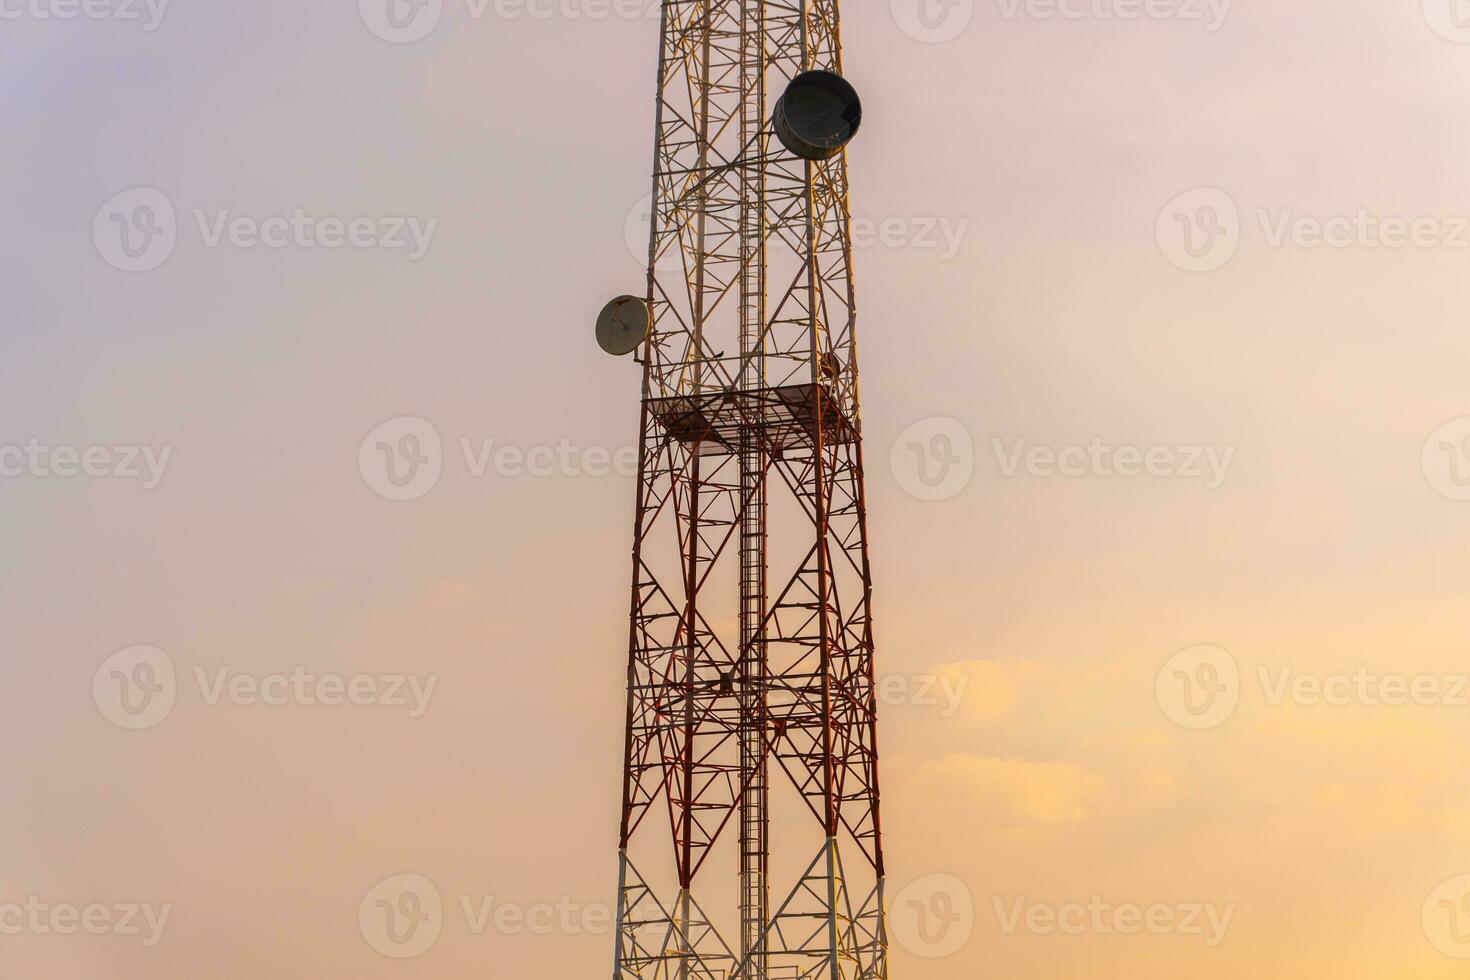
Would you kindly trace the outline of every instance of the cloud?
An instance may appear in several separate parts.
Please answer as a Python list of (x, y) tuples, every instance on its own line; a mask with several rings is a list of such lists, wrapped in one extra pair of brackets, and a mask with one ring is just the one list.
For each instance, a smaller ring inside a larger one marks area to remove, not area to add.
[(931, 671), (949, 683), (943, 689), (959, 693), (960, 711), (963, 716), (978, 720), (991, 721), (1003, 718), (1009, 715), (1018, 698), (1017, 684), (1011, 675), (1015, 668), (984, 660), (969, 660), (936, 665)]
[(1074, 762), (1062, 760), (1038, 762), (1020, 758), (1000, 758), (957, 753), (922, 763), (915, 774), (916, 787), (929, 798), (951, 801), (986, 824), (1017, 830), (1048, 828), (1078, 823), (1088, 818), (1092, 804), (1108, 790), (1105, 777)]

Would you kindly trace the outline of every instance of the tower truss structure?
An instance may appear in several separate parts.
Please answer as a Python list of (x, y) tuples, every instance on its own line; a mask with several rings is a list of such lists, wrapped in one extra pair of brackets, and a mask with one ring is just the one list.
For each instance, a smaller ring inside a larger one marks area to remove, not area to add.
[(627, 713), (615, 980), (888, 980), (869, 560), (864, 489), (846, 152), (815, 162), (786, 151), (771, 126), (773, 104), (792, 77), (816, 69), (843, 73), (837, 0), (663, 0), (647, 298), (653, 325), (640, 351), (643, 383), (629, 640)]

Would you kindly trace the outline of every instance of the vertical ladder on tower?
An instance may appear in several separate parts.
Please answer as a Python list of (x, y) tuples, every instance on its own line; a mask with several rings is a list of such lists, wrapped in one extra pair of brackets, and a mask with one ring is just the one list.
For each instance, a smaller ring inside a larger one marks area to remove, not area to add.
[[(743, 507), (740, 531), (741, 706), (740, 761), (743, 787), (740, 803), (741, 977), (745, 980), (766, 980), (765, 931), (768, 915), (768, 793), (765, 738), (767, 723), (767, 662), (762, 636), (766, 610), (766, 453), (762, 445), (764, 420), (754, 418), (741, 427), (740, 459)], [(748, 392), (764, 388), (764, 292), (764, 184), (761, 167), (749, 163), (741, 168), (739, 309), (741, 354), (740, 387)], [(745, 161), (759, 160), (764, 146), (764, 3), (742, 4), (740, 71), (740, 143)]]

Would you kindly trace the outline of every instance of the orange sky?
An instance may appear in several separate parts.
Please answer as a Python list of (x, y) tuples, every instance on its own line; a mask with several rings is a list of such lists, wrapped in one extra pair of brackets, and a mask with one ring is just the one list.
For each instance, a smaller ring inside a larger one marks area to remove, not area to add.
[[(0, 251), (10, 283), (0, 295), (0, 472), (0, 604), (7, 683), (0, 687), (0, 972), (23, 977), (605, 977), (614, 945), (602, 917), (613, 898), (633, 481), (617, 471), (636, 429), (636, 375), (595, 350), (590, 321), (605, 299), (643, 283), (626, 231), (648, 189), (656, 22), (566, 1), (529, 8), (451, 0), (424, 39), (399, 45), (373, 36), (355, 2), (169, 5), (154, 30), (117, 18), (40, 21), (27, 1), (5, 24), (0, 73)], [(1439, 0), (1316, 0), (1151, 6), (1165, 15), (1124, 20), (1127, 0), (1069, 0), (1066, 18), (1027, 0), (913, 8), (901, 0), (845, 8), (846, 68), (865, 98), (865, 126), (851, 153), (870, 505), (881, 672), (891, 679), (881, 729), (895, 978), (1273, 977), (1390, 980), (1460, 977), (1470, 946), (1470, 690), (1456, 692), (1467, 667), (1470, 416), (1469, 246), (1470, 45)], [(173, 251), (150, 271), (122, 272), (94, 230), (116, 231), (104, 202), (135, 188), (157, 189), (175, 212)], [(383, 956), (373, 922), (381, 882), (427, 879), (440, 901), (436, 936), (412, 957)], [(386, 500), (368, 434), (405, 416), (387, 435), (437, 437), (437, 479)], [(210, 231), (243, 216), (242, 233), (300, 213), (363, 225), (364, 245), (266, 247)], [(128, 713), (117, 678), (173, 686), (155, 718)], [(396, 217), (437, 221), (420, 257), (385, 243)], [(108, 449), (109, 476), (70, 475), (57, 447)], [(154, 487), (125, 474), (127, 449), (171, 450)], [(1392, 247), (1381, 236), (1425, 218), (1418, 240)], [(1315, 226), (1347, 234), (1343, 244), (1315, 244)]]

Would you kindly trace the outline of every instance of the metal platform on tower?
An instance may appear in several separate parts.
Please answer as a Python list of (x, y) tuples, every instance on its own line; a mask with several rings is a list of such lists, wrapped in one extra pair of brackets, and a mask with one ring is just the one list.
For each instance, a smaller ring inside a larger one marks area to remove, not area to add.
[[(700, 455), (728, 455), (740, 452), (742, 438), (755, 437), (771, 454), (813, 449), (820, 441), (845, 444), (857, 439), (857, 429), (830, 395), (819, 397), (818, 385), (804, 384), (745, 391), (737, 390), (653, 399), (648, 403), (652, 415), (667, 432), (683, 445), (697, 445)], [(822, 420), (819, 434), (817, 420), (819, 413)]]

